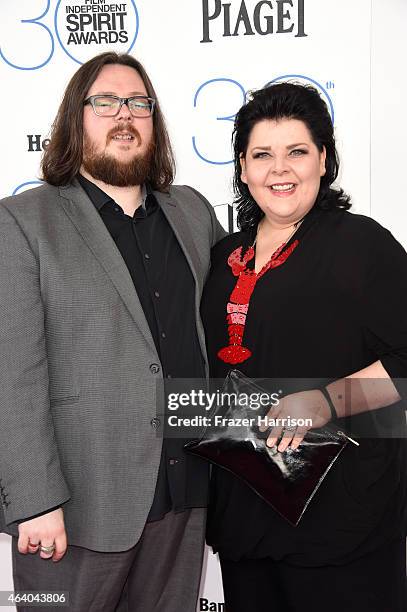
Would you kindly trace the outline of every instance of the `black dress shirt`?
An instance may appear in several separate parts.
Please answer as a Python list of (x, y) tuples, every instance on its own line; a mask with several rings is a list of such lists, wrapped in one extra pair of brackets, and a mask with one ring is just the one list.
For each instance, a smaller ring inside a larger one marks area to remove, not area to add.
[[(143, 188), (143, 201), (132, 217), (128, 216), (114, 200), (93, 183), (79, 174), (78, 180), (97, 209), (122, 256), (131, 276), (153, 338), (162, 365), (164, 378), (204, 378), (204, 363), (197, 334), (195, 315), (195, 282), (183, 252), (163, 212), (149, 187)], [(164, 439), (160, 466), (155, 495), (148, 520), (159, 520), (169, 510), (182, 510), (189, 506), (186, 488), (187, 466), (188, 459), (183, 450), (183, 440)]]

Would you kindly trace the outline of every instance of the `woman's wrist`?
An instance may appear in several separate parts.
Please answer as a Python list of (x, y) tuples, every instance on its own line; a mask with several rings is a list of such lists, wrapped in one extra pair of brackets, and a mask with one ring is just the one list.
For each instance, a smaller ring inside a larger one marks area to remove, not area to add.
[(322, 394), (323, 394), (325, 398), (331, 413), (331, 420), (335, 420), (339, 418), (337, 412), (336, 408), (333, 402), (329, 392), (327, 388), (325, 387), (321, 387), (320, 390)]
[(347, 378), (342, 378), (328, 384), (325, 388), (337, 416), (334, 418), (343, 418), (351, 415), (349, 414), (350, 406), (350, 380)]

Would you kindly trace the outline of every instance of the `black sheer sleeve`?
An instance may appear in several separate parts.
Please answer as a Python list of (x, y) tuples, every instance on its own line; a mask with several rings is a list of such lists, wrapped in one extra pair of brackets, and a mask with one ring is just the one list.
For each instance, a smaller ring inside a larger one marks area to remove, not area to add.
[(366, 274), (362, 299), (362, 321), (368, 345), (377, 356), (393, 381), (401, 397), (407, 400), (407, 253), (390, 232), (374, 222), (371, 223)]

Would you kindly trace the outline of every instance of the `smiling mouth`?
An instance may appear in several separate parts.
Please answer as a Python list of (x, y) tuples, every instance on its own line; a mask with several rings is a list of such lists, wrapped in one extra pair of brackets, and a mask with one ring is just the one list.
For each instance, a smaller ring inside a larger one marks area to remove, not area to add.
[(129, 142), (135, 140), (135, 136), (129, 133), (119, 133), (112, 137), (112, 140), (125, 142)]
[(286, 192), (290, 191), (295, 188), (296, 185), (293, 183), (287, 183), (283, 184), (275, 184), (270, 186), (271, 190), (277, 192)]

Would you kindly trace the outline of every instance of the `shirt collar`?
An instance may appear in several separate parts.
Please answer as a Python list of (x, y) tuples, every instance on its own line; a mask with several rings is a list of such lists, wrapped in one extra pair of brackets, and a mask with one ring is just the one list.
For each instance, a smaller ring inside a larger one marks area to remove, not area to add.
[[(77, 179), (98, 211), (108, 202), (114, 202), (113, 198), (101, 189), (94, 183), (80, 174), (78, 174)], [(146, 184), (142, 185), (141, 192), (141, 205), (137, 210), (143, 211), (144, 215), (147, 213), (149, 206), (149, 200), (155, 199), (147, 197), (153, 194), (151, 187), (147, 182)]]

